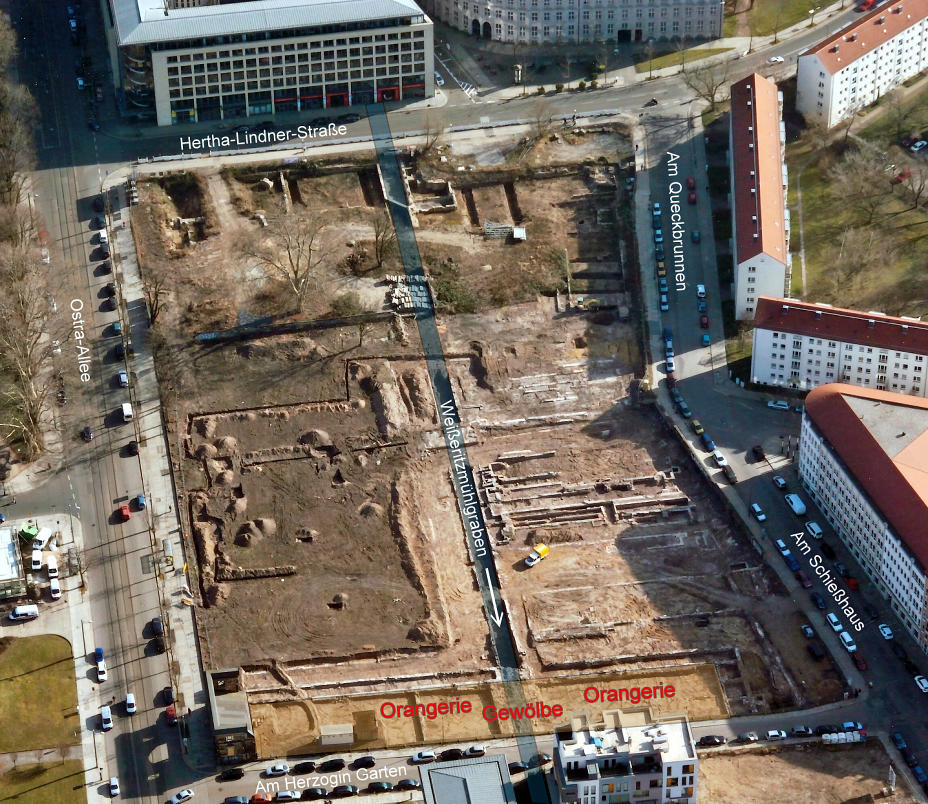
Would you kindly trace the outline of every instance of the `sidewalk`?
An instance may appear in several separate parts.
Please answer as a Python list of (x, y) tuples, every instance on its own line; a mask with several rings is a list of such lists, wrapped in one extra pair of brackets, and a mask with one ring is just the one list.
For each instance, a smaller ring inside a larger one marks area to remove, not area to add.
[(177, 513), (174, 508), (176, 497), (173, 485), (166, 431), (163, 426), (160, 395), (151, 350), (147, 307), (130, 228), (125, 184), (111, 173), (104, 188), (116, 190), (110, 227), (115, 277), (120, 290), (120, 317), (134, 349), (134, 357), (126, 359), (131, 378), (130, 397), (134, 411), (143, 489), (149, 503), (146, 510), (152, 553), (159, 566), (156, 581), (161, 609), (164, 613), (166, 641), (178, 716), (187, 716), (190, 738), (181, 741), (184, 746), (183, 762), (197, 771), (211, 771), (215, 766), (210, 718), (196, 635), (194, 603), (185, 572), (193, 548), (185, 543)]

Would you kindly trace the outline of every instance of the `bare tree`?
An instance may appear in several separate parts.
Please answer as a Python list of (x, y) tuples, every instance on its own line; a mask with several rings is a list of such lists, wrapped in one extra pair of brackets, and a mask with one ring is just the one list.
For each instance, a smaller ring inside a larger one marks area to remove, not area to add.
[(373, 218), (374, 236), (374, 249), (375, 267), (379, 269), (396, 244), (396, 232), (391, 218), (386, 207), (382, 207)]
[(552, 127), (554, 117), (550, 102), (546, 100), (540, 100), (534, 104), (532, 118), (533, 138), (536, 142), (544, 138), (550, 131)]
[(901, 139), (909, 129), (914, 110), (914, 106), (910, 104), (906, 103), (898, 87), (886, 97), (884, 104), (885, 112), (894, 126), (896, 139)]
[(362, 348), (365, 336), (372, 326), (372, 322), (368, 321), (360, 321), (357, 326), (359, 339), (358, 348)]
[(832, 182), (832, 192), (834, 197), (842, 199), (849, 209), (859, 217), (862, 224), (868, 225), (872, 224), (878, 212), (885, 208), (886, 195), (888, 191), (883, 170), (873, 157), (858, 150), (854, 150), (846, 153), (828, 172)]
[(843, 134), (842, 146), (846, 147), (852, 128), (857, 121), (858, 116), (859, 106), (854, 106), (848, 109), (847, 113), (834, 127), (834, 131), (838, 134)]
[(426, 157), (432, 153), (440, 144), (443, 136), (443, 131), (441, 123), (435, 121), (430, 115), (426, 115), (425, 126), (422, 143), (417, 148), (417, 152), (420, 157)]
[(31, 133), (37, 117), (34, 101), (26, 88), (0, 80), (0, 202), (15, 205), (20, 202), (22, 186), (27, 172), (34, 164), (34, 151)]
[(267, 270), (287, 284), (293, 295), (298, 312), (303, 312), (309, 290), (319, 282), (319, 268), (325, 258), (320, 235), (324, 227), (323, 223), (313, 215), (299, 217), (289, 213), (273, 221), (265, 231), (269, 238), (258, 243), (251, 233), (243, 233), (238, 239), (238, 246), (244, 254), (260, 261)]
[(167, 284), (168, 273), (163, 265), (149, 265), (142, 266), (143, 289), (149, 312), (149, 318), (151, 326), (155, 326), (163, 308), (164, 302), (168, 293)]
[(922, 198), (928, 190), (928, 168), (923, 161), (918, 161), (910, 168), (906, 168), (904, 173), (900, 174), (904, 177), (901, 182), (902, 186), (910, 198), (912, 210), (916, 209), (921, 202)]
[(715, 66), (709, 65), (698, 66), (681, 73), (682, 79), (687, 87), (693, 91), (700, 98), (709, 103), (711, 110), (715, 110), (716, 106), (726, 98), (729, 84), (729, 76), (730, 62)]

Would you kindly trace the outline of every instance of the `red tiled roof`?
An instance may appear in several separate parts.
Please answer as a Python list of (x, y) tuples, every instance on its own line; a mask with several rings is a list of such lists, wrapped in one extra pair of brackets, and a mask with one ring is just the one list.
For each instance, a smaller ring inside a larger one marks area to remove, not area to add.
[(928, 323), (873, 313), (801, 302), (796, 300), (759, 297), (754, 322), (755, 328), (759, 328), (886, 349), (923, 354), (928, 354)]
[(928, 568), (928, 533), (924, 526), (928, 518), (928, 430), (921, 433), (892, 459), (872, 435), (866, 424), (847, 402), (845, 397), (853, 397), (920, 410), (928, 410), (928, 400), (912, 396), (868, 389), (845, 384), (832, 383), (820, 386), (810, 392), (805, 401), (805, 411), (817, 429), (830, 443), (831, 447), (924, 569)]
[(736, 259), (739, 263), (764, 253), (783, 263), (787, 263), (785, 223), (785, 201), (783, 189), (783, 169), (778, 90), (775, 83), (756, 73), (731, 85), (731, 155), (736, 233)]
[(928, 16), (928, 0), (897, 0), (881, 6), (852, 22), (800, 56), (818, 55), (824, 67), (830, 74), (834, 74)]

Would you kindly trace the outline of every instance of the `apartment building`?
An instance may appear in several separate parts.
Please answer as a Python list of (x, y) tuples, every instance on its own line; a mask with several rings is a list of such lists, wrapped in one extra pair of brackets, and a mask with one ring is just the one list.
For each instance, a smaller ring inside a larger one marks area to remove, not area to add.
[(808, 119), (830, 128), (844, 118), (878, 100), (881, 96), (928, 66), (928, 0), (897, 0), (879, 6), (837, 31), (799, 57), (797, 75), (797, 109)]
[(785, 158), (785, 129), (782, 122), (782, 96), (775, 83), (755, 73), (732, 85), (730, 123), (730, 159), (733, 243), (735, 317), (740, 320), (753, 319), (759, 296), (789, 296), (791, 281), (791, 260), (789, 250), (789, 213), (786, 207), (787, 177)]
[[(928, 487), (925, 482), (925, 469), (928, 464), (928, 400), (844, 384), (825, 384), (811, 391), (806, 400), (801, 430), (798, 467), (800, 480), (883, 597), (887, 599), (905, 627), (924, 651), (928, 651), (928, 596), (926, 588), (926, 568), (928, 564), (928, 543), (923, 526), (928, 517)], [(852, 615), (842, 606), (848, 620)]]
[(498, 41), (518, 43), (600, 42), (610, 48), (615, 43), (678, 39), (684, 37), (691, 41), (721, 37), (724, 5), (720, 0), (584, 0), (583, 4), (569, 0), (484, 0), (477, 2), (462, 0), (427, 0), (421, 4), (427, 13), (453, 27), (477, 37)]
[(863, 312), (834, 307), (828, 304), (762, 297), (759, 301), (754, 323), (751, 377), (755, 383), (807, 390), (826, 383), (839, 382), (880, 390), (925, 397), (928, 354), (928, 324), (914, 318), (888, 316), (878, 312)]
[(208, 0), (108, 0), (112, 27), (107, 28), (117, 84), (127, 107), (155, 117), (159, 126), (427, 97), (434, 93), (433, 24), (413, 0), (344, 0), (335, 4), (319, 0), (262, 0), (217, 4)]
[(577, 718), (570, 730), (560, 730), (555, 734), (554, 755), (554, 772), (560, 804), (617, 804), (621, 802), (638, 801), (644, 804), (673, 801), (682, 804), (694, 804), (697, 800), (698, 761), (691, 732), (686, 718), (652, 722), (646, 712), (604, 712), (608, 726), (598, 729), (588, 726)]

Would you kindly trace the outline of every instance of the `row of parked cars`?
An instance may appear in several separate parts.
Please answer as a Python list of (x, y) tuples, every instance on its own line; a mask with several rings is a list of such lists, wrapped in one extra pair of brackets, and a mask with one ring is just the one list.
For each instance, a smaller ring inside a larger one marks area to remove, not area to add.
[[(841, 724), (825, 724), (812, 728), (802, 725), (793, 727), (788, 731), (781, 729), (770, 729), (762, 737), (755, 731), (744, 732), (730, 742), (734, 744), (749, 744), (758, 742), (762, 739), (769, 742), (783, 741), (789, 738), (804, 738), (844, 732), (858, 732), (866, 736), (863, 724), (858, 721), (848, 721)], [(723, 735), (706, 735), (697, 740), (697, 745), (703, 747), (709, 747), (725, 745), (728, 741)]]

